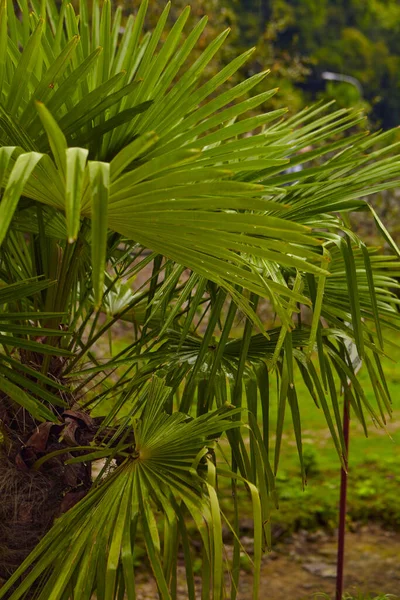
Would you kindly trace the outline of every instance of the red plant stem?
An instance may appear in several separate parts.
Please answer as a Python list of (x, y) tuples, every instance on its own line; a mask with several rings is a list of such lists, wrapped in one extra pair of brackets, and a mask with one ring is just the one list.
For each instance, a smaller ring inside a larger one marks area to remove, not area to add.
[(347, 500), (348, 466), (349, 433), (350, 415), (349, 401), (346, 392), (345, 394), (343, 420), (343, 432), (346, 451), (346, 455), (344, 458), (346, 469), (342, 467), (341, 472), (340, 503), (339, 516), (338, 546), (337, 559), (336, 593), (336, 600), (342, 600), (343, 592), (344, 557), (345, 545), (346, 510)]

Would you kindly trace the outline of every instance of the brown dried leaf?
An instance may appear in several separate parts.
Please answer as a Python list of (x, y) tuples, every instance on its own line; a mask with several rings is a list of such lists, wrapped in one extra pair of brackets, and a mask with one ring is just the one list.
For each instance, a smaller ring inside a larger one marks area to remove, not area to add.
[(77, 470), (74, 465), (65, 465), (64, 476), (64, 480), (67, 486), (73, 488), (77, 487), (79, 480), (77, 472)]
[(70, 509), (82, 499), (86, 494), (88, 490), (84, 490), (80, 491), (71, 491), (66, 493), (61, 503), (60, 510), (61, 515), (66, 512)]
[(63, 441), (70, 446), (75, 446), (79, 445), (75, 437), (75, 433), (79, 428), (79, 424), (75, 419), (71, 418), (67, 418), (65, 421), (65, 426), (61, 436)]
[(91, 431), (95, 431), (95, 425), (94, 421), (88, 414), (81, 411), (69, 410), (65, 410), (62, 415), (64, 418), (68, 417), (76, 420), (80, 422), (84, 425)]
[(36, 452), (43, 453), (46, 451), (48, 439), (52, 428), (56, 424), (51, 422), (46, 422), (40, 424), (35, 431), (28, 440), (25, 445), (31, 448)]
[(23, 471), (28, 472), (29, 470), (25, 462), (20, 454), (17, 454), (15, 458), (15, 463), (18, 468)]

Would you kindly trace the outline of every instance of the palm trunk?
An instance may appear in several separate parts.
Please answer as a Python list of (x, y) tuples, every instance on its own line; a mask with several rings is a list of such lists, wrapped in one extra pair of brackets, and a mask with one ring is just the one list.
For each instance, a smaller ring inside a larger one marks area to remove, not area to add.
[[(1, 397), (0, 402), (0, 415), (3, 426), (0, 436), (0, 579), (7, 579), (24, 560), (50, 528), (55, 518), (70, 508), (87, 493), (91, 486), (91, 463), (65, 464), (68, 459), (72, 457), (73, 445), (87, 444), (93, 436), (89, 417), (81, 413), (67, 410), (61, 416), (62, 423), (42, 423), (38, 425), (21, 409), (16, 409), (7, 397)], [(45, 461), (39, 469), (35, 468), (35, 461), (59, 449), (65, 449), (65, 453), (60, 454)], [(55, 415), (55, 421), (61, 418)]]

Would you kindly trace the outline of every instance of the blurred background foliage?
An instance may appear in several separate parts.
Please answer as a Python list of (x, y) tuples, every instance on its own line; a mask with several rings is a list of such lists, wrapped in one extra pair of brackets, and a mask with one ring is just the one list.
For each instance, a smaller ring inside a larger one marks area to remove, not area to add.
[[(192, 8), (191, 20), (195, 21), (207, 14), (209, 18), (209, 23), (200, 45), (199, 52), (224, 28), (231, 27), (231, 34), (224, 50), (209, 68), (209, 74), (217, 71), (223, 63), (252, 46), (257, 46), (252, 60), (245, 65), (242, 75), (246, 76), (270, 68), (269, 83), (280, 88), (274, 102), (281, 106), (286, 105), (293, 112), (316, 99), (335, 99), (340, 106), (347, 106), (359, 103), (367, 112), (372, 127), (386, 129), (397, 126), (400, 122), (400, 84), (398, 76), (400, 65), (400, 3), (396, 0), (197, 0), (193, 2), (186, 0), (173, 0), (169, 19), (172, 24), (188, 2)], [(355, 87), (347, 83), (325, 81), (323, 77), (325, 70), (357, 78), (362, 88), (362, 97)], [(165, 5), (165, 1), (151, 0), (147, 26), (153, 28)], [(123, 7), (125, 15), (132, 11), (132, 1), (124, 0)]]

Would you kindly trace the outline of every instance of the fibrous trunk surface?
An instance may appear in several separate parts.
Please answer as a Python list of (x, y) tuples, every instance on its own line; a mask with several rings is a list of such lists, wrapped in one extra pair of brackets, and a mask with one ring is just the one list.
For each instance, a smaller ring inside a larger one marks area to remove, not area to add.
[[(52, 525), (54, 519), (69, 509), (89, 491), (92, 481), (90, 463), (66, 464), (68, 460), (78, 453), (71, 454), (74, 446), (86, 445), (93, 439), (95, 425), (88, 415), (78, 410), (67, 410), (56, 412), (54, 422), (36, 423), (28, 413), (13, 403), (7, 396), (1, 396), (0, 401), (0, 579), (6, 580), (25, 559)], [(47, 458), (52, 453), (63, 449), (66, 452)], [(38, 467), (37, 461), (45, 457), (47, 459)]]

